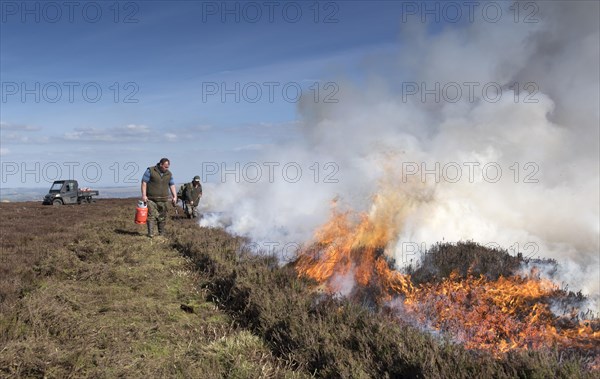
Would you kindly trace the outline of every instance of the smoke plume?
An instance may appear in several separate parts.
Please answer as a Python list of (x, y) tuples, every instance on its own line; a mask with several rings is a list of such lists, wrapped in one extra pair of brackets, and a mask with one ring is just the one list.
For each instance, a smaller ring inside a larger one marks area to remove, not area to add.
[[(516, 23), (508, 16), (496, 23), (482, 21), (435, 30), (417, 20), (399, 25), (398, 50), (377, 56), (376, 62), (364, 72), (368, 84), (358, 84), (339, 78), (338, 103), (318, 103), (306, 98), (299, 105), (299, 136), (295, 141), (265, 150), (257, 162), (280, 162), (271, 183), (266, 174), (257, 182), (226, 182), (207, 188), (208, 209), (226, 213), (207, 217), (200, 223), (205, 226), (226, 225), (229, 231), (281, 248), (287, 243), (308, 243), (314, 230), (328, 218), (332, 199), (339, 207), (372, 213), (375, 206), (401, 210), (401, 217), (390, 217), (398, 238), (387, 249), (399, 265), (419, 258), (413, 247), (426, 248), (439, 241), (471, 240), (531, 256), (556, 259), (562, 267), (561, 278), (571, 289), (594, 295), (600, 294), (599, 133), (600, 44), (598, 3), (540, 2), (537, 23)], [(298, 181), (283, 180), (278, 170), (291, 161), (303, 169)], [(434, 90), (439, 82), (438, 100), (432, 91), (423, 98), (423, 90)], [(392, 205), (380, 200), (373, 203), (373, 196), (389, 198)], [(457, 87), (463, 92), (457, 99)]]

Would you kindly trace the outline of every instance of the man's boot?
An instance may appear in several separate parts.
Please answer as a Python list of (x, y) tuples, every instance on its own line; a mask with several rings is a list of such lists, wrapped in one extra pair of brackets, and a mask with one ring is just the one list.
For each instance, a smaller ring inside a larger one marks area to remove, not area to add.
[(164, 235), (164, 231), (165, 223), (164, 221), (159, 221), (158, 224), (158, 233), (161, 237), (162, 236)]
[(148, 236), (149, 238), (153, 238), (154, 221), (147, 221), (148, 232)]

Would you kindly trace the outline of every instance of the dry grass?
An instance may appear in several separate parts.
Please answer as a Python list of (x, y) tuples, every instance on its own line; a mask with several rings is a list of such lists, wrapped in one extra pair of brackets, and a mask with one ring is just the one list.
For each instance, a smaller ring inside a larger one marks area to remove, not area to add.
[(77, 377), (201, 377), (205, 378), (248, 377), (292, 377), (295, 373), (284, 368), (260, 339), (235, 326), (231, 318), (206, 301), (196, 284), (201, 280), (192, 263), (183, 257), (166, 242), (146, 239), (143, 227), (133, 224), (134, 200), (101, 200), (94, 204), (77, 206), (44, 207), (36, 203), (0, 204), (1, 219), (0, 304), (0, 377), (43, 377), (54, 378)]
[[(0, 266), (0, 377), (101, 377), (287, 378), (297, 377), (350, 378), (588, 378), (598, 373), (586, 372), (581, 358), (550, 351), (511, 354), (501, 360), (487, 354), (470, 351), (399, 321), (388, 308), (380, 309), (320, 294), (314, 290), (314, 283), (298, 278), (292, 265), (280, 267), (274, 258), (248, 255), (242, 238), (233, 237), (221, 230), (201, 228), (187, 220), (170, 220), (167, 227), (168, 240), (161, 243), (144, 238), (144, 227), (133, 225), (134, 199), (106, 200), (80, 206), (44, 207), (35, 203), (0, 204), (1, 259)], [(437, 280), (451, 270), (478, 272), (493, 277), (515, 269), (513, 258), (476, 246), (467, 245), (455, 247), (438, 246), (429, 258), (429, 268), (416, 267), (413, 273), (419, 281)]]
[[(273, 258), (245, 254), (243, 239), (229, 237), (219, 229), (194, 229), (180, 228), (172, 236), (175, 246), (195, 263), (198, 271), (204, 273), (207, 298), (229, 314), (242, 327), (261, 337), (273, 353), (296, 369), (319, 377), (368, 378), (579, 378), (593, 377), (598, 374), (585, 371), (586, 357), (567, 355), (554, 351), (511, 353), (501, 360), (486, 353), (466, 350), (460, 346), (401, 322), (389, 309), (376, 309), (345, 299), (333, 298), (314, 291), (314, 284), (298, 278), (293, 266), (278, 267)], [(484, 247), (467, 244), (459, 247), (439, 246), (438, 251), (452, 250), (440, 257), (434, 250), (430, 259), (437, 264), (437, 275), (430, 276), (429, 280), (437, 280), (439, 273), (460, 269), (466, 257), (475, 259), (465, 265), (465, 271), (478, 272), (493, 277), (514, 269), (514, 261), (505, 256), (505, 252), (486, 250), (482, 256), (474, 257)], [(462, 255), (464, 260), (455, 260)]]
[(523, 261), (522, 257), (509, 255), (506, 251), (488, 248), (472, 242), (460, 242), (456, 244), (436, 244), (426, 252), (417, 266), (409, 269), (413, 282), (418, 283), (439, 281), (450, 276), (451, 272), (457, 273), (459, 277), (464, 278), (470, 273), (475, 276), (483, 275), (490, 280), (495, 280), (502, 276), (507, 277), (516, 273), (521, 266)]

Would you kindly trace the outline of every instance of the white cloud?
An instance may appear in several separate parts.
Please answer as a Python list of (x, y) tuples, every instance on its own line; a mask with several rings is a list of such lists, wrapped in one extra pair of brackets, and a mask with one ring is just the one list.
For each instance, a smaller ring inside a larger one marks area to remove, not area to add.
[(188, 129), (191, 131), (205, 132), (210, 130), (214, 128), (213, 127), (212, 125), (202, 124), (204, 125), (197, 125), (190, 128)]
[(176, 134), (172, 133), (165, 133), (164, 136), (166, 140), (172, 142), (177, 141), (178, 137)]
[(38, 131), (42, 129), (39, 127), (29, 125), (19, 124), (13, 124), (2, 121), (1, 123), (0, 121), (0, 131), (25, 131), (27, 132)]
[(97, 128), (78, 128), (71, 132), (64, 133), (63, 138), (69, 141), (105, 142), (123, 143), (135, 141), (147, 141), (151, 139), (152, 131), (147, 125), (128, 124), (123, 126), (103, 129)]
[(234, 148), (233, 151), (239, 152), (240, 151), (260, 151), (271, 145), (257, 144), (249, 144), (247, 145), (246, 145)]
[(38, 131), (42, 130), (42, 128), (36, 126), (21, 124), (14, 124), (2, 121), (0, 124), (0, 137), (3, 143), (25, 144), (46, 143), (49, 141), (49, 137), (45, 136), (39, 136)]

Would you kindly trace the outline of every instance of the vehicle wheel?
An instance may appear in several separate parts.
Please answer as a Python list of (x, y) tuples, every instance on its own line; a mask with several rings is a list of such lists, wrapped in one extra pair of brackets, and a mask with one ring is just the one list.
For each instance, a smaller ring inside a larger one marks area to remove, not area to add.
[(87, 198), (87, 203), (92, 203), (92, 198), (90, 197)]
[(64, 203), (61, 202), (63, 201), (59, 199), (54, 199), (52, 203), (53, 206), (60, 206)]

